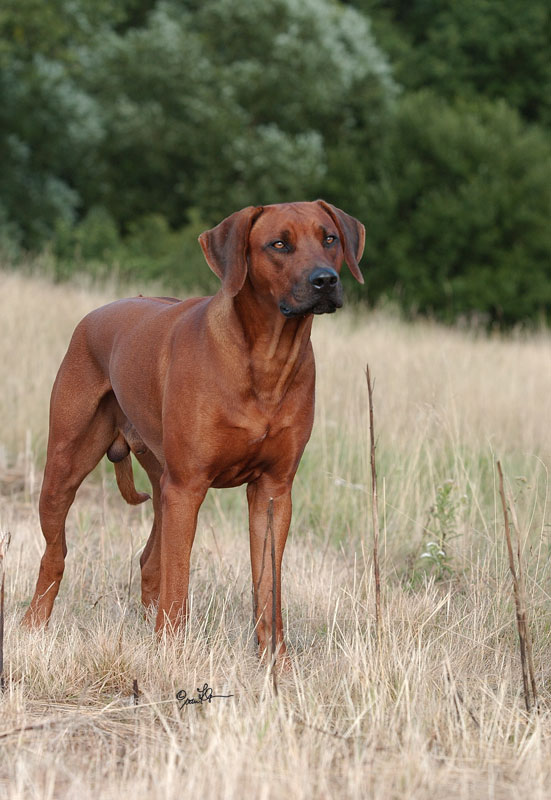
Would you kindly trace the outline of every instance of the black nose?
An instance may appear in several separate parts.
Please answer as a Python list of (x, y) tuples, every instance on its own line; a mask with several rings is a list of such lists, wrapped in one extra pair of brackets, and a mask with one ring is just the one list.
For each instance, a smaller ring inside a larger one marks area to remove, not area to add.
[(321, 291), (333, 288), (339, 283), (339, 277), (336, 271), (330, 267), (320, 267), (313, 270), (309, 277), (309, 281), (316, 289)]

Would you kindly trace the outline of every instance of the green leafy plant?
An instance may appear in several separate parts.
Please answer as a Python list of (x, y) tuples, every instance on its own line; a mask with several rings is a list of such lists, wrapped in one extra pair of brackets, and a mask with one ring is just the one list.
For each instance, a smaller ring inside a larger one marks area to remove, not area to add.
[(453, 480), (449, 479), (437, 487), (435, 503), (429, 511), (429, 516), (425, 529), (433, 531), (434, 538), (424, 543), (422, 552), (418, 559), (413, 572), (412, 585), (415, 585), (425, 578), (431, 575), (437, 582), (453, 577), (454, 571), (448, 547), (449, 542), (457, 533), (457, 520), (460, 507), (466, 498), (457, 496), (457, 487)]

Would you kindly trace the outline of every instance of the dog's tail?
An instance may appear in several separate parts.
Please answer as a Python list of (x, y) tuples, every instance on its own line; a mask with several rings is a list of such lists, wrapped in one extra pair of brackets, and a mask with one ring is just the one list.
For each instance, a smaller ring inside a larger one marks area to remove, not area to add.
[(137, 505), (150, 499), (150, 495), (146, 493), (137, 491), (135, 486), (130, 453), (120, 461), (114, 462), (114, 466), (117, 483), (120, 493), (127, 503), (133, 505)]

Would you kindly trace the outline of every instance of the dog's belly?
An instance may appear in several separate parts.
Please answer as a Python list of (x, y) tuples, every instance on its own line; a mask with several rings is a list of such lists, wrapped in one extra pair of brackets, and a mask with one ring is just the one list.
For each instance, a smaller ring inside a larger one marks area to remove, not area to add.
[(262, 474), (263, 469), (248, 466), (246, 467), (237, 467), (221, 474), (210, 484), (214, 488), (231, 488), (236, 487), (253, 482)]

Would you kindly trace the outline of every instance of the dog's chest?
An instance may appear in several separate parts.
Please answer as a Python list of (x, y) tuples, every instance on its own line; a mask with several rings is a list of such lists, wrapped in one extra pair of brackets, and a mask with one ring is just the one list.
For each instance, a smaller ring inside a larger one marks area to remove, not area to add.
[(267, 438), (269, 434), (269, 426), (266, 426), (265, 430), (259, 435), (249, 440), (248, 445), (249, 448), (252, 448), (263, 443)]
[[(222, 424), (220, 431), (222, 447), (213, 467), (215, 472), (213, 486), (220, 488), (239, 485), (255, 480), (263, 473), (272, 469), (277, 465), (284, 470), (286, 461), (293, 462), (296, 456), (296, 443), (292, 434), (291, 419), (289, 415), (280, 413), (270, 417), (266, 415), (255, 415), (241, 420), (240, 425), (225, 429)], [(224, 457), (220, 458), (220, 452), (224, 452)]]

